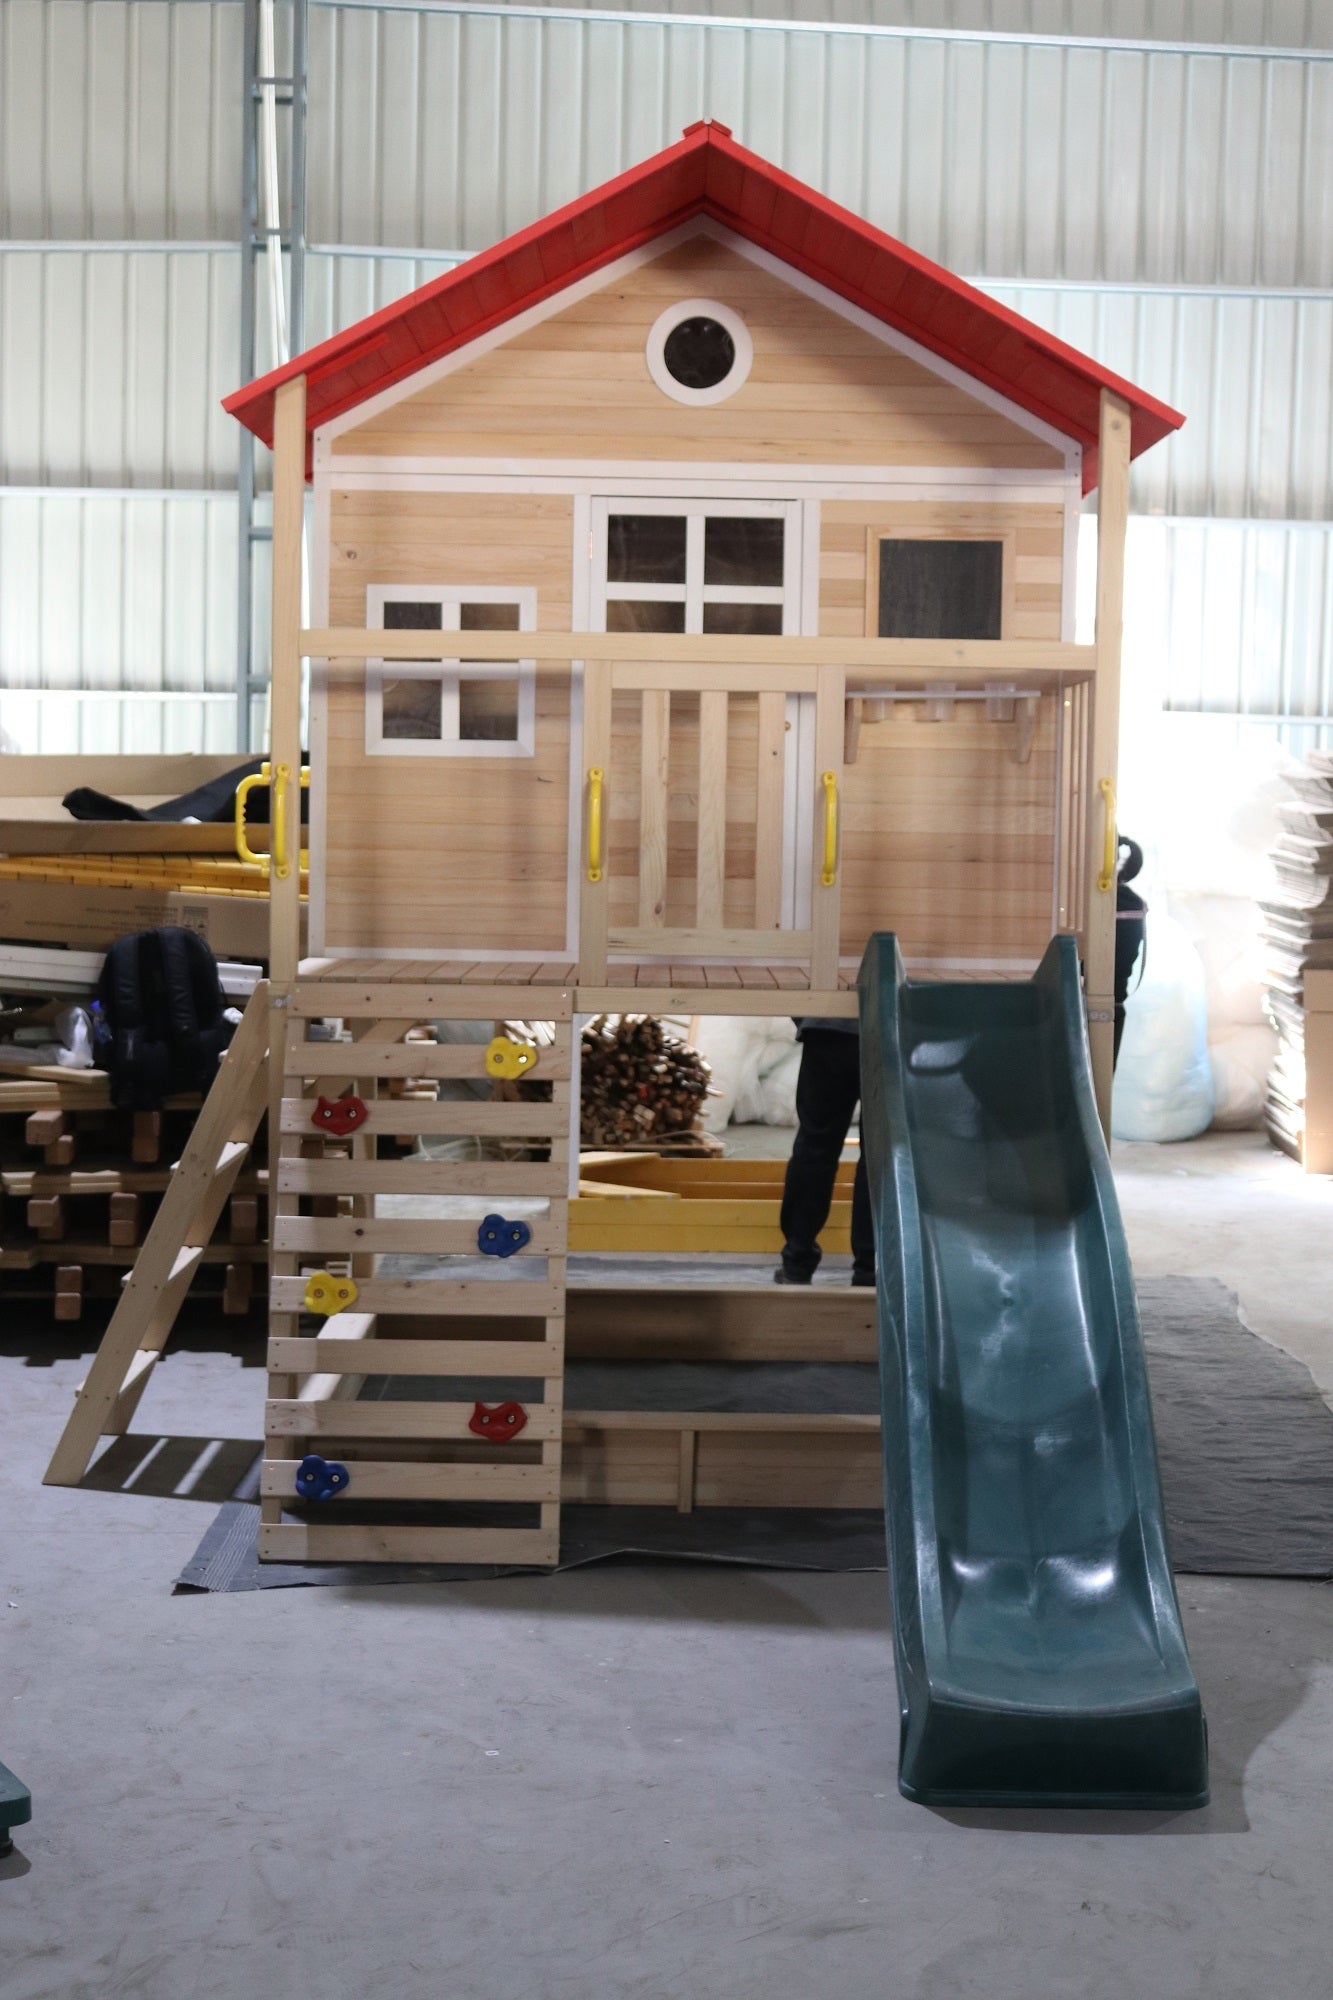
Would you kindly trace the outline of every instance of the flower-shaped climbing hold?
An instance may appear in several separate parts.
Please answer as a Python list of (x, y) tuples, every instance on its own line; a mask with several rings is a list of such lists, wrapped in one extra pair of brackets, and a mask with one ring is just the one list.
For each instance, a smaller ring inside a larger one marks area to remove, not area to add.
[(489, 1075), (506, 1080), (514, 1080), (536, 1067), (538, 1062), (538, 1050), (535, 1044), (525, 1041), (517, 1041), (505, 1035), (498, 1035), (491, 1040), (486, 1051), (485, 1068)]
[(350, 1277), (336, 1276), (319, 1269), (308, 1276), (304, 1296), (304, 1307), (307, 1311), (327, 1316), (341, 1312), (356, 1301), (359, 1289)]
[(528, 1420), (527, 1412), (520, 1403), (511, 1400), (490, 1408), (480, 1401), (475, 1403), (473, 1413), (468, 1425), (470, 1431), (492, 1443), (503, 1443), (512, 1441), (526, 1425)]
[(368, 1116), (367, 1106), (359, 1096), (349, 1093), (333, 1100), (320, 1095), (309, 1121), (318, 1129), (340, 1137), (347, 1136), (364, 1124)]
[(348, 1487), (350, 1480), (347, 1467), (339, 1462), (327, 1461), (320, 1455), (312, 1453), (304, 1457), (296, 1473), (295, 1490), (299, 1497), (319, 1502), (327, 1501)]
[(508, 1258), (530, 1243), (532, 1233), (530, 1225), (522, 1220), (508, 1220), (496, 1212), (484, 1217), (478, 1229), (478, 1248), (483, 1255)]

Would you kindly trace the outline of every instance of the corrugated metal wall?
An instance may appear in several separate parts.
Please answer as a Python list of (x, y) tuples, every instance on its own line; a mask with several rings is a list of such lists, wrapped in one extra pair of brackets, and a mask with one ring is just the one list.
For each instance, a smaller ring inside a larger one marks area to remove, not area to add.
[[(672, 139), (695, 116), (721, 116), (743, 140), (1187, 411), (1187, 429), (1135, 468), (1134, 507), (1160, 516), (1171, 605), (1159, 593), (1171, 703), (1328, 714), (1330, 531), (1309, 526), (1333, 514), (1333, 63), (1333, 9), (1321, 0), (792, 0), (728, 6), (716, 25), (673, 20), (664, 6), (580, 19), (553, 12), (388, 10), (315, 2), (311, 16), (310, 237), (318, 246), (384, 247), (375, 257), (319, 251), (308, 260), (307, 338), (320, 338)], [(218, 407), (238, 368), (241, 7), (234, 0), (4, 0), (0, 15), (0, 366), (0, 679), (24, 685), (23, 734), (103, 726), (62, 697), (37, 709), (38, 689), (127, 688), (137, 730), (224, 729), (234, 623), (234, 428)], [(1207, 51), (1097, 46), (1097, 37), (1210, 39)], [(953, 34), (862, 32), (850, 17), (953, 30)], [(800, 18), (798, 31), (737, 21), (743, 13)], [(1258, 56), (1241, 45), (1267, 42), (1308, 53)], [(1228, 526), (1188, 527), (1176, 517), (1224, 517)]]

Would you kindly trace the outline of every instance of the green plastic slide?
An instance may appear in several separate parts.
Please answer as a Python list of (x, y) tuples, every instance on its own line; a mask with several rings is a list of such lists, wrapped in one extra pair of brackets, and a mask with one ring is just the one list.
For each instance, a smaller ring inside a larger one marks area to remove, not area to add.
[(1197, 1807), (1207, 1802), (1206, 1722), (1186, 1650), (1166, 1545), (1149, 1396), (1129, 1258), (1091, 1082), (1076, 943), (1056, 937), (1030, 983), (928, 984), (907, 982), (893, 934), (871, 939), (861, 969), (862, 1121), (876, 1219), (887, 1514), (901, 1720), (899, 1784), (906, 1797), (934, 1806)]

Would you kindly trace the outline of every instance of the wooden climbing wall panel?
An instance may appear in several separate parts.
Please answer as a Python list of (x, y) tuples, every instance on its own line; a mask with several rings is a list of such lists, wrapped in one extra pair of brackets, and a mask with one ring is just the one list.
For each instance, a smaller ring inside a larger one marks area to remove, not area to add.
[[(571, 1081), (572, 992), (552, 989), (449, 988), (311, 980), (297, 986), (287, 1030), (274, 1207), (268, 1397), (259, 1554), (266, 1559), (553, 1564), (558, 1559)], [(543, 1021), (551, 1037), (527, 1067), (512, 1036), (486, 1042), (487, 1025), (523, 1018)], [(352, 1039), (313, 1040), (316, 1022), (338, 1016)], [(429, 1092), (391, 1098), (390, 1086), (408, 1076), (430, 1080)], [(387, 1140), (414, 1146), (408, 1158), (380, 1158)], [(435, 1096), (439, 1083), (471, 1086), (472, 1095)], [(508, 1081), (525, 1094), (478, 1096)], [(424, 1022), (436, 1024), (432, 1040), (407, 1039)], [(447, 1041), (451, 1026), (482, 1039)]]

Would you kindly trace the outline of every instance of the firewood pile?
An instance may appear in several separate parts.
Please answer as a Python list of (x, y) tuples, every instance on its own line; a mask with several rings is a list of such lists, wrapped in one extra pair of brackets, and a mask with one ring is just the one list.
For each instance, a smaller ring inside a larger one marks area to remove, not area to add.
[(607, 1148), (653, 1144), (694, 1131), (710, 1087), (711, 1073), (707, 1062), (685, 1042), (670, 1034), (659, 1019), (649, 1016), (598, 1017), (583, 1028), (581, 1054), (581, 1145), (586, 1148)]

